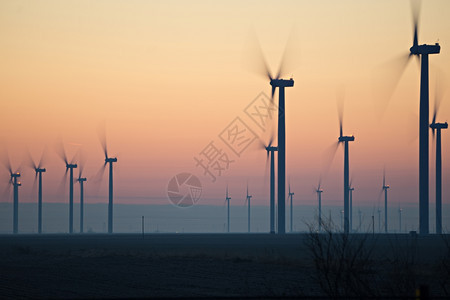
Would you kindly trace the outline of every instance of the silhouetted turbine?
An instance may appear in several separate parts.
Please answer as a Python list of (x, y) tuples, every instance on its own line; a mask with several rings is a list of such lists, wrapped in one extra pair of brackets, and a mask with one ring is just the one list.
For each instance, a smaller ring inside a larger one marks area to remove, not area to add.
[(43, 201), (42, 196), (42, 173), (46, 172), (46, 168), (42, 168), (43, 158), (44, 158), (45, 150), (44, 151), (38, 164), (35, 163), (31, 156), (31, 154), (29, 154), (30, 162), (30, 166), (35, 172), (35, 183), (37, 179), (38, 181), (38, 233), (41, 234), (42, 232), (42, 205)]
[(227, 231), (229, 234), (230, 230), (230, 203), (231, 197), (228, 196), (228, 186), (227, 184), (226, 191), (226, 196), (225, 201), (227, 204)]
[(247, 183), (247, 188), (246, 199), (245, 201), (248, 205), (248, 231), (250, 234), (250, 209), (251, 203), (250, 203), (252, 196), (248, 194), (248, 185)]
[(86, 178), (82, 177), (83, 167), (80, 163), (79, 175), (77, 179), (77, 183), (78, 181), (80, 185), (80, 233), (83, 233), (84, 231), (84, 182), (88, 181), (87, 180)]
[(290, 184), (289, 182), (288, 192), (288, 196), (290, 200), (290, 232), (293, 232), (293, 197), (294, 193), (292, 191), (291, 193)]
[(318, 201), (318, 229), (320, 233), (321, 231), (322, 223), (322, 219), (321, 196), (323, 192), (323, 191), (321, 188), (321, 180), (319, 180), (318, 186), (316, 190), (314, 191), (317, 193)]
[(99, 134), (100, 142), (101, 142), (105, 157), (105, 162), (103, 166), (102, 174), (102, 176), (104, 171), (107, 164), (109, 163), (109, 191), (108, 212), (108, 233), (111, 234), (113, 233), (113, 163), (117, 162), (117, 158), (108, 156), (106, 137), (105, 131)]
[(65, 151), (64, 147), (61, 143), (60, 148), (58, 154), (59, 154), (61, 158), (64, 162), (66, 166), (66, 169), (65, 174), (63, 179), (65, 183), (65, 181), (67, 177), (67, 173), (69, 170), (69, 233), (72, 234), (73, 232), (73, 186), (74, 182), (73, 173), (73, 169), (78, 167), (76, 163), (74, 163), (75, 156), (70, 163), (68, 160)]
[(352, 232), (353, 230), (352, 222), (353, 218), (353, 206), (352, 197), (354, 189), (354, 186), (353, 188), (350, 181), (349, 196), (349, 214), (350, 216), (349, 220), (350, 224), (349, 223), (350, 229), (349, 231)]
[(387, 186), (385, 183), (385, 172), (383, 172), (383, 183), (382, 190), (384, 191), (385, 201), (385, 233), (389, 232), (388, 231), (388, 225), (387, 208), (387, 190), (390, 188), (388, 184)]
[[(260, 69), (262, 74), (270, 80), (270, 84), (272, 87), (271, 97), (272, 101), (277, 87), (279, 89), (278, 134), (278, 234), (284, 234), (286, 230), (285, 210), (286, 188), (286, 143), (285, 136), (286, 138), (285, 127), (285, 87), (294, 87), (294, 80), (291, 78), (287, 80), (280, 78), (286, 73), (289, 48), (287, 44), (281, 61), (279, 69), (275, 77), (273, 76), (262, 54), (261, 48), (257, 49), (255, 56), (259, 55), (260, 59)], [(288, 42), (292, 42), (291, 38)]]
[(441, 140), (441, 129), (448, 129), (448, 122), (442, 123), (437, 123), (436, 120), (436, 115), (437, 117), (439, 99), (436, 98), (435, 104), (435, 108), (432, 122), (430, 125), (433, 134), (433, 138), (436, 137), (436, 165), (435, 169), (436, 173), (436, 234), (442, 234), (442, 163)]
[(354, 136), (343, 136), (343, 98), (340, 102), (342, 106), (339, 106), (339, 102), (338, 104), (339, 130), (340, 135), (338, 139), (338, 143), (344, 143), (344, 233), (347, 234), (349, 233), (349, 190), (350, 186), (349, 181), (349, 152), (348, 143), (355, 140)]

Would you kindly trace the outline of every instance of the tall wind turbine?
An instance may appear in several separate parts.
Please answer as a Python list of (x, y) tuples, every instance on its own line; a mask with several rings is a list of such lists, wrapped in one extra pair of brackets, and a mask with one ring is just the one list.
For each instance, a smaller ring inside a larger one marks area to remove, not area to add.
[(108, 163), (109, 165), (109, 191), (108, 212), (108, 233), (111, 234), (113, 233), (113, 163), (117, 162), (117, 158), (115, 157), (109, 157), (108, 155), (106, 138), (106, 134), (104, 132), (99, 135), (105, 157), (105, 162), (103, 166), (103, 173)]
[(82, 177), (83, 169), (83, 164), (80, 164), (79, 173), (79, 177), (78, 175), (77, 181), (80, 185), (80, 233), (83, 233), (84, 231), (84, 183), (88, 180), (84, 177)]
[(292, 234), (293, 230), (293, 197), (294, 193), (292, 191), (291, 193), (290, 184), (289, 182), (288, 196), (290, 200), (290, 231)]
[(248, 182), (247, 184), (247, 188), (246, 199), (245, 203), (246, 202), (248, 206), (248, 233), (250, 233), (250, 210), (251, 202), (250, 204), (252, 196), (248, 194)]
[(272, 101), (277, 88), (279, 89), (278, 121), (278, 134), (277, 138), (278, 146), (278, 234), (284, 234), (286, 230), (285, 210), (286, 190), (286, 144), (285, 121), (285, 87), (294, 87), (294, 81), (292, 78), (288, 79), (280, 79), (288, 70), (288, 56), (293, 55), (292, 50), (292, 36), (288, 41), (280, 65), (279, 69), (275, 77), (271, 72), (262, 53), (261, 47), (258, 45), (257, 53), (255, 53), (259, 58), (259, 67), (260, 73), (269, 79), (272, 88), (271, 97)]
[(318, 186), (315, 192), (317, 193), (318, 201), (318, 228), (319, 232), (321, 232), (322, 222), (322, 217), (321, 200), (321, 196), (323, 192), (323, 191), (321, 188), (321, 180), (319, 180)]
[(229, 197), (228, 192), (228, 186), (227, 184), (226, 191), (226, 196), (225, 201), (227, 204), (227, 231), (229, 234), (230, 230), (230, 203), (231, 197)]
[(419, 59), (421, 64), (420, 83), (419, 125), (419, 230), (420, 234), (429, 234), (429, 134), (428, 129), (429, 125), (429, 54), (440, 54), (440, 45), (437, 43), (430, 45), (425, 44), (419, 45), (418, 38), (418, 30), (420, 10), (419, 5), (412, 5), (413, 25), (413, 45), (409, 48), (409, 53), (399, 60), (395, 65), (397, 66), (395, 72), (396, 78), (394, 84), (390, 83), (392, 89), (388, 92), (391, 96), (410, 58), (415, 56)]
[(421, 58), (421, 72), (420, 95), (420, 106), (419, 129), (419, 207), (420, 211), (419, 216), (419, 226), (421, 234), (429, 234), (429, 152), (429, 135), (428, 131), (429, 123), (429, 67), (428, 56), (431, 54), (440, 54), (440, 45), (437, 43), (430, 45), (425, 44), (421, 45), (418, 44), (418, 28), (419, 10), (418, 9), (413, 13), (414, 29), (413, 45), (410, 49), (410, 55), (415, 55)]
[(436, 139), (436, 164), (435, 168), (436, 174), (436, 234), (442, 234), (442, 163), (441, 140), (441, 129), (448, 129), (448, 122), (440, 123), (436, 122), (436, 118), (439, 107), (440, 100), (437, 96), (435, 100), (435, 105), (433, 117), (432, 122), (430, 125), (433, 135)]
[(66, 166), (66, 170), (63, 178), (64, 182), (64, 184), (67, 178), (67, 173), (69, 170), (69, 233), (72, 234), (73, 232), (73, 186), (74, 182), (73, 173), (73, 169), (78, 167), (78, 166), (74, 161), (75, 157), (69, 162), (63, 145), (61, 142), (58, 149), (58, 153), (64, 162)]
[(347, 234), (349, 233), (349, 191), (350, 187), (349, 180), (349, 150), (348, 143), (355, 140), (354, 136), (343, 136), (343, 99), (338, 99), (339, 103), (338, 102), (339, 130), (340, 136), (339, 134), (338, 143), (344, 143), (344, 233)]
[(350, 216), (349, 220), (350, 224), (350, 232), (354, 231), (353, 230), (352, 222), (353, 218), (353, 206), (352, 197), (354, 189), (350, 181), (349, 196), (349, 212)]
[(390, 185), (386, 185), (385, 180), (385, 172), (383, 172), (383, 183), (382, 190), (384, 191), (385, 201), (385, 233), (388, 233), (388, 225), (387, 208), (387, 192), (390, 187), (388, 186)]

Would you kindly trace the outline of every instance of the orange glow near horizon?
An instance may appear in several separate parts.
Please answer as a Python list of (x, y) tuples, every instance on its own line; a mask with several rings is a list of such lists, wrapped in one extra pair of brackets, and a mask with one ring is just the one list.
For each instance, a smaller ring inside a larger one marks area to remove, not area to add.
[[(193, 172), (205, 186), (200, 204), (222, 205), (227, 183), (235, 203), (244, 203), (247, 180), (255, 204), (268, 205), (268, 180), (264, 181), (266, 153), (253, 144), (238, 157), (230, 155), (234, 162), (214, 183), (195, 164), (194, 157), (212, 141), (227, 149), (218, 136), (237, 116), (248, 122), (243, 109), (262, 92), (270, 96), (269, 80), (248, 71), (247, 64), (252, 57), (247, 48), (249, 32), (256, 31), (271, 70), (275, 72), (293, 27), (300, 51), (295, 59), (298, 66), (292, 73), (296, 85), (286, 89), (287, 174), (295, 194), (295, 204), (315, 204), (316, 198), (313, 189), (322, 175), (324, 204), (342, 204), (343, 149), (339, 147), (326, 175), (327, 150), (337, 141), (339, 133), (336, 103), (336, 87), (345, 85), (344, 133), (356, 135), (350, 146), (350, 172), (355, 188), (354, 201), (376, 206), (385, 166), (392, 206), (402, 203), (418, 203), (418, 114), (420, 71), (415, 61), (411, 59), (382, 117), (374, 98), (373, 75), (379, 67), (402, 53), (408, 53), (412, 43), (412, 24), (409, 1), (380, 1), (372, 2), (323, 0), (319, 1), (222, 1), (131, 1), (57, 1), (21, 2), (5, 1), (0, 3), (0, 111), (1, 141), (7, 146), (14, 169), (24, 161), (27, 148), (37, 161), (45, 147), (48, 151), (44, 181), (45, 202), (65, 202), (69, 196), (57, 194), (66, 167), (54, 150), (57, 139), (61, 136), (70, 158), (81, 148), (86, 158), (84, 174), (88, 179), (86, 187), (87, 203), (107, 202), (107, 171), (100, 186), (90, 180), (103, 164), (104, 158), (97, 134), (98, 126), (105, 121), (110, 154), (119, 158), (115, 168), (115, 197), (117, 203), (167, 204), (166, 187), (171, 177), (181, 172)], [(430, 56), (430, 115), (433, 110), (437, 69), (448, 75), (442, 79), (444, 87), (450, 87), (450, 1), (422, 2), (419, 43), (432, 44), (439, 40), (442, 53)], [(450, 192), (450, 132), (442, 131), (443, 163), (443, 202), (448, 203)], [(35, 197), (31, 190), (34, 178), (33, 170), (23, 165), (21, 202), (35, 202)], [(434, 148), (430, 132), (430, 203), (434, 202)], [(442, 98), (438, 121), (450, 121), (449, 91)], [(250, 122), (252, 129), (266, 141), (269, 135)], [(1, 188), (6, 188), (8, 175), (3, 168)]]

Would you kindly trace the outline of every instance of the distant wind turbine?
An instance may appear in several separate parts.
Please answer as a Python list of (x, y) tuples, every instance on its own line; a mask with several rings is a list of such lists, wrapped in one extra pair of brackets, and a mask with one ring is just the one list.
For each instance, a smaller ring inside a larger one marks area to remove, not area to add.
[(266, 144), (261, 141), (261, 145), (263, 149), (265, 149), (267, 153), (266, 162), (266, 170), (267, 168), (267, 164), (270, 158), (270, 233), (274, 234), (275, 232), (275, 152), (278, 151), (278, 147), (272, 146), (273, 140), (273, 135), (272, 135), (269, 140), (268, 144)]
[(388, 233), (388, 224), (387, 209), (388, 205), (387, 200), (387, 190), (390, 188), (389, 185), (386, 185), (385, 180), (385, 171), (383, 171), (383, 183), (382, 190), (384, 191), (385, 201), (385, 233)]
[[(19, 205), (19, 189), (18, 189), (21, 185), (21, 181), (20, 183), (19, 179), (21, 176), (21, 174), (19, 170), (20, 168), (15, 171), (12, 170), (12, 168), (7, 150), (6, 149), (4, 154), (3, 152), (3, 157), (2, 157), (4, 165), (8, 171), (10, 177), (9, 182), (13, 187), (13, 233), (16, 234), (18, 233)], [(8, 192), (10, 186), (8, 184)]]
[(43, 189), (42, 188), (42, 173), (46, 173), (46, 169), (42, 167), (43, 162), (45, 153), (45, 149), (39, 161), (40, 162), (36, 164), (35, 162), (29, 153), (29, 160), (30, 166), (35, 172), (35, 178), (34, 182), (33, 187), (35, 186), (36, 180), (38, 180), (38, 233), (41, 234), (42, 232), (42, 202), (43, 204), (42, 193)]
[(67, 179), (67, 173), (69, 170), (69, 233), (72, 234), (73, 232), (73, 186), (74, 182), (73, 173), (73, 169), (78, 167), (78, 165), (74, 162), (75, 158), (74, 156), (70, 162), (69, 162), (63, 145), (62, 142), (58, 146), (58, 153), (64, 162), (66, 166), (66, 170), (63, 179), (63, 183), (65, 183)]
[(248, 233), (250, 233), (250, 214), (251, 200), (252, 196), (248, 194), (248, 182), (247, 184), (247, 188), (246, 199), (245, 201), (248, 205)]
[(321, 188), (321, 180), (319, 180), (318, 186), (316, 190), (314, 191), (317, 193), (318, 201), (318, 228), (319, 232), (321, 232), (322, 222), (322, 211), (321, 196), (323, 192), (323, 191)]
[(293, 230), (293, 197), (294, 193), (292, 191), (291, 193), (290, 185), (290, 181), (289, 183), (288, 196), (290, 200), (290, 231), (292, 234)]
[(115, 157), (109, 157), (108, 154), (107, 147), (106, 134), (104, 130), (103, 132), (99, 132), (99, 136), (102, 146), (105, 157), (105, 161), (103, 166), (102, 175), (102, 177), (107, 164), (109, 164), (109, 190), (108, 211), (108, 233), (111, 234), (113, 233), (113, 163), (117, 162), (117, 158)]
[[(432, 129), (433, 139), (436, 138), (436, 155), (435, 159), (436, 163), (435, 169), (436, 173), (436, 228), (436, 234), (442, 234), (442, 163), (441, 140), (441, 129), (448, 129), (448, 122), (440, 123), (436, 122), (436, 117), (439, 109), (440, 99), (440, 95), (436, 95), (432, 122), (429, 127)], [(438, 94), (439, 90), (435, 92)]]
[(228, 192), (228, 186), (227, 184), (226, 191), (226, 196), (225, 201), (227, 204), (227, 231), (229, 234), (230, 230), (230, 203), (231, 197), (229, 197)]
[(349, 196), (349, 204), (350, 226), (350, 232), (354, 231), (353, 230), (353, 204), (352, 197), (354, 189), (354, 187), (352, 187), (352, 181), (350, 181)]
[(83, 164), (80, 164), (79, 173), (79, 177), (78, 175), (77, 181), (80, 185), (80, 233), (83, 233), (84, 231), (84, 184), (87, 180), (87, 178), (83, 177), (82, 178), (83, 168)]

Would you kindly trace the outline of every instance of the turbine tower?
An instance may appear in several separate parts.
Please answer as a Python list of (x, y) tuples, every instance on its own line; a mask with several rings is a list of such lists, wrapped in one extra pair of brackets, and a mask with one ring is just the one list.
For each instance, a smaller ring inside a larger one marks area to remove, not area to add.
[(319, 183), (317, 188), (315, 192), (317, 193), (318, 201), (318, 224), (319, 222), (318, 228), (319, 232), (321, 232), (322, 222), (321, 201), (321, 195), (323, 192), (323, 190), (321, 188), (321, 180), (319, 180)]
[(107, 149), (106, 134), (104, 130), (99, 136), (101, 142), (105, 157), (105, 162), (103, 166), (103, 170), (102, 175), (108, 163), (109, 165), (109, 190), (108, 211), (108, 233), (111, 234), (113, 233), (113, 163), (117, 162), (117, 158), (115, 157), (110, 157), (109, 158)]
[(80, 185), (80, 233), (83, 233), (84, 231), (84, 183), (88, 180), (84, 177), (82, 177), (83, 167), (80, 163), (79, 175), (77, 179), (77, 183), (78, 181)]
[(294, 193), (292, 192), (291, 191), (290, 186), (290, 182), (289, 185), (288, 196), (290, 200), (290, 231), (292, 234), (293, 230), (293, 197)]
[(227, 231), (229, 234), (230, 230), (230, 203), (231, 197), (229, 197), (228, 192), (228, 186), (227, 184), (226, 191), (226, 196), (225, 201), (227, 204)]
[(248, 205), (248, 233), (250, 233), (250, 209), (251, 203), (250, 203), (252, 196), (248, 194), (248, 184), (247, 182), (247, 186), (246, 201), (245, 201)]
[(390, 187), (388, 187), (390, 186), (385, 184), (385, 172), (383, 172), (383, 183), (382, 190), (384, 191), (385, 201), (385, 233), (388, 233), (388, 226), (387, 209), (387, 192)]
[(338, 106), (340, 134), (338, 139), (338, 143), (344, 143), (344, 233), (347, 234), (349, 233), (349, 191), (350, 187), (349, 180), (349, 150), (348, 143), (355, 140), (354, 136), (343, 136), (343, 98), (341, 102), (341, 106)]
[(401, 233), (402, 223), (402, 209), (400, 208), (398, 209), (399, 217), (399, 233)]

